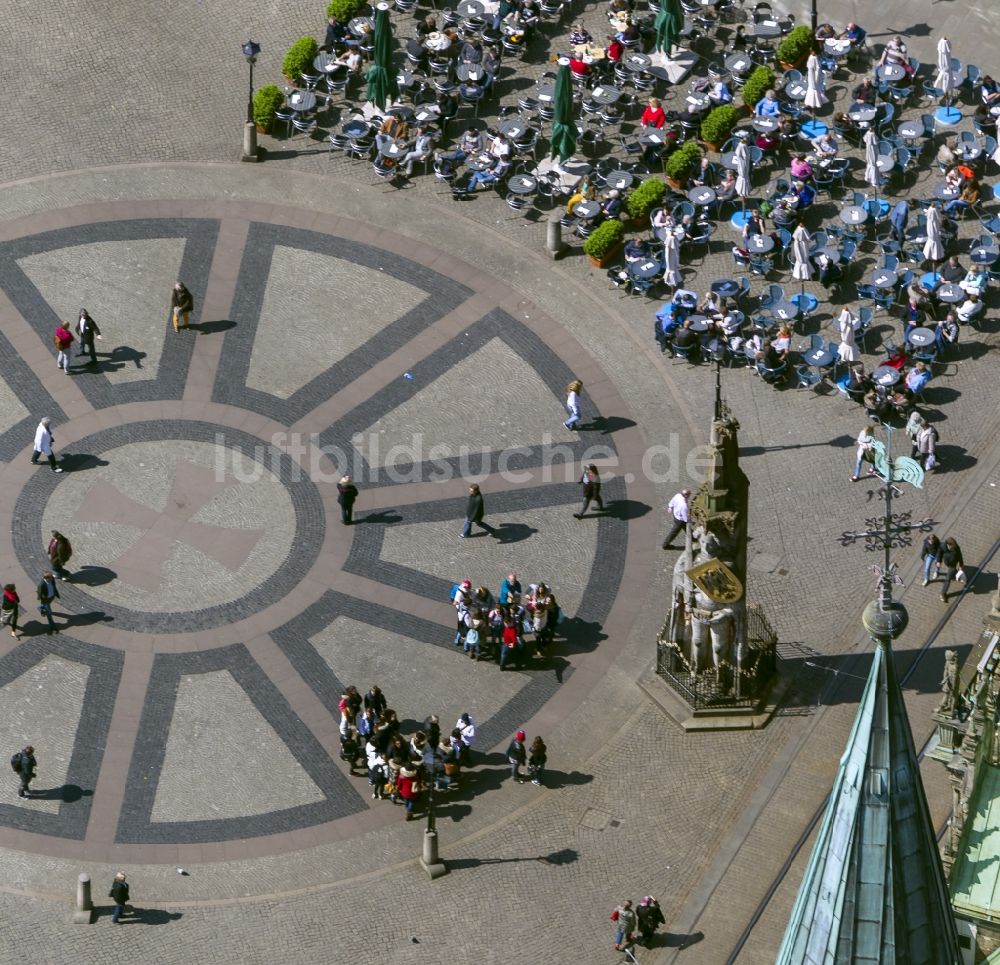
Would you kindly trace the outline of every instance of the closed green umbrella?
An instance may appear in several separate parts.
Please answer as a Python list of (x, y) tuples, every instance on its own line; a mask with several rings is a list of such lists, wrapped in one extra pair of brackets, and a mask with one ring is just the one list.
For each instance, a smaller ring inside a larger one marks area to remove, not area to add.
[(684, 15), (681, 5), (681, 0), (662, 0), (654, 25), (656, 34), (655, 49), (664, 53), (667, 57), (671, 57), (671, 52), (680, 35), (684, 25)]
[(553, 118), (550, 157), (558, 156), (561, 162), (567, 161), (573, 154), (576, 148), (577, 130), (573, 115), (573, 96), (569, 67), (563, 64), (559, 69), (556, 79), (553, 101)]
[(388, 101), (395, 101), (398, 96), (398, 87), (392, 53), (392, 32), (387, 10), (380, 8), (377, 12), (374, 29), (374, 41), (373, 62), (366, 75), (367, 85), (367, 100), (375, 104), (383, 112)]

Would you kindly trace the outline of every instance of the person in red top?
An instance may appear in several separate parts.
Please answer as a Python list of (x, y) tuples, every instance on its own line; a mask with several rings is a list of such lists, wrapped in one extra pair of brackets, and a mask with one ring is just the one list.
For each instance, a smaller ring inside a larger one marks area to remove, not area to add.
[(70, 350), (75, 337), (71, 333), (65, 326), (61, 325), (56, 328), (53, 338), (53, 341), (58, 353), (57, 358), (57, 365), (61, 369), (68, 375), (70, 362)]
[(0, 602), (0, 624), (8, 626), (13, 637), (18, 640), (18, 619), (20, 599), (14, 584), (8, 584), (3, 587), (2, 598)]
[(405, 821), (413, 820), (413, 813), (417, 800), (422, 792), (419, 782), (419, 765), (411, 762), (401, 765), (396, 783), (399, 796), (403, 799), (405, 807)]
[(661, 106), (660, 100), (656, 98), (650, 98), (641, 118), (641, 125), (644, 127), (654, 127), (658, 129), (662, 129), (666, 120), (666, 116)]
[(582, 57), (575, 54), (569, 58), (569, 68), (574, 75), (583, 76), (589, 75), (590, 71), (589, 65), (585, 63)]
[(619, 63), (623, 55), (624, 48), (620, 41), (613, 35), (605, 51), (607, 59), (613, 64)]

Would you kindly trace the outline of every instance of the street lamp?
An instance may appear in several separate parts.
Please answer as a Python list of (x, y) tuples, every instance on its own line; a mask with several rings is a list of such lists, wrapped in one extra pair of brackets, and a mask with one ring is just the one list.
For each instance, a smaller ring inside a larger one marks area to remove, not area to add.
[(242, 50), (249, 65), (249, 87), (247, 117), (247, 123), (253, 123), (253, 69), (256, 60), (261, 51), (260, 45), (250, 39), (242, 45)]

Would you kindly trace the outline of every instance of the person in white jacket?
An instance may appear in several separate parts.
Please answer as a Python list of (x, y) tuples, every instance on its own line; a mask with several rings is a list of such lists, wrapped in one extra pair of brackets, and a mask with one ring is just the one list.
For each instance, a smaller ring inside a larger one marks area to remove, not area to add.
[(35, 434), (33, 452), (31, 459), (32, 464), (37, 465), (40, 456), (45, 456), (51, 469), (57, 473), (62, 473), (63, 469), (57, 466), (53, 448), (53, 435), (50, 428), (51, 420), (48, 416), (40, 421)]

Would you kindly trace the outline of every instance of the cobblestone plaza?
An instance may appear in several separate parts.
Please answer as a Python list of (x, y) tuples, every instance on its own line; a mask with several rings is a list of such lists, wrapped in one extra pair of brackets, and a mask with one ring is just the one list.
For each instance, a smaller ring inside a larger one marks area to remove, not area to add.
[[(614, 292), (574, 243), (560, 262), (544, 257), (545, 217), (526, 218), (487, 194), (458, 205), (427, 175), (403, 190), (372, 182), (369, 166), (330, 156), (321, 138), (264, 139), (265, 163), (237, 163), (247, 83), (239, 44), (249, 33), (263, 45), (257, 81), (280, 81), (280, 54), (302, 33), (322, 34), (323, 9), (300, 2), (242, 7), (206, 0), (185, 10), (57, 3), (9, 25), (0, 52), (28, 109), (11, 112), (0, 168), (0, 489), (0, 576), (21, 591), (23, 639), (0, 638), (0, 747), (36, 746), (35, 799), (19, 800), (14, 774), (0, 798), (0, 962), (445, 962), (616, 962), (609, 912), (623, 897), (658, 896), (668, 923), (640, 962), (772, 962), (808, 852), (810, 822), (823, 801), (850, 725), (870, 649), (859, 618), (875, 587), (864, 553), (837, 540), (881, 510), (870, 483), (847, 483), (863, 411), (839, 395), (774, 389), (740, 369), (722, 370), (723, 393), (741, 424), (741, 463), (751, 482), (749, 589), (779, 633), (780, 672), (794, 683), (765, 730), (685, 735), (638, 686), (651, 667), (676, 555), (662, 550), (667, 499), (696, 476), (712, 413), (714, 368), (669, 360), (650, 337), (655, 302)], [(381, 685), (409, 734), (431, 713), (447, 725), (465, 710), (477, 718), (479, 764), (437, 810), (442, 853), (451, 873), (431, 883), (418, 863), (423, 823), (407, 824), (339, 759), (337, 700), (345, 686)], [(960, 540), (970, 567), (988, 559), (999, 529), (994, 291), (985, 318), (927, 392), (942, 438), (942, 469), (904, 497), (906, 509)], [(553, 585), (568, 619), (551, 658), (513, 671), (470, 661), (453, 647), (449, 586), (466, 577), (495, 589), (509, 570)], [(896, 650), (917, 741), (929, 736), (945, 647), (967, 652), (997, 581), (995, 559), (950, 606), (920, 585), (916, 547), (898, 554), (911, 625)], [(876, 43), (898, 30), (925, 61), (945, 30), (957, 55), (988, 70), (998, 30), (983, 6), (924, 1), (872, 11), (853, 4), (821, 15), (837, 24), (855, 14)], [(56, 612), (61, 633), (47, 636), (32, 594), (53, 528), (71, 535), (75, 552)], [(85, 305), (103, 327), (97, 366), (57, 370), (50, 333)], [(510, 784), (503, 750), (517, 728), (546, 737), (550, 762), (545, 788)], [(708, 255), (685, 266), (687, 288), (732, 275), (731, 228), (721, 223)], [(458, 540), (469, 478), (480, 479), (494, 535)], [(580, 461), (601, 464), (608, 512), (578, 521)], [(49, 415), (64, 474), (28, 464), (35, 424)], [(107, 890), (117, 869), (128, 872), (136, 914), (112, 930)], [(90, 928), (69, 923), (79, 873), (91, 873), (99, 916)], [(169, 327), (169, 291), (178, 277), (193, 291), (196, 309), (188, 332)], [(354, 528), (341, 526), (335, 483), (347, 465), (361, 488)], [(564, 430), (563, 387), (574, 377), (585, 383), (583, 432)], [(951, 800), (940, 767), (923, 774), (936, 825), (946, 821)], [(870, 364), (901, 323), (883, 314), (864, 358)], [(808, 324), (830, 338), (838, 309), (825, 303)], [(543, 43), (518, 71), (534, 77), (546, 66)], [(515, 101), (523, 78), (512, 73), (499, 101)], [(596, 33), (603, 9), (577, 10)], [(921, 195), (936, 176), (923, 172), (911, 190)]]

